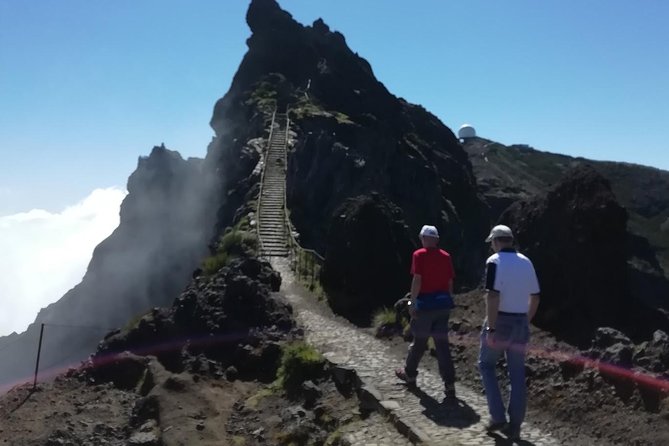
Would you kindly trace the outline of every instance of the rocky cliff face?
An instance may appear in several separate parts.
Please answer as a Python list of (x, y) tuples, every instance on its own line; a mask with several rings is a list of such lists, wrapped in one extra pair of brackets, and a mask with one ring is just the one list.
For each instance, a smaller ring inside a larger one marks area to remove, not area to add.
[(67, 293), (57, 302), (42, 310), (26, 332), (7, 340), (7, 347), (1, 351), (0, 383), (10, 383), (15, 380), (29, 378), (34, 368), (40, 325), (46, 324), (40, 369), (47, 370), (78, 362), (93, 351), (102, 334), (110, 328), (124, 325), (129, 318), (156, 305), (165, 305), (172, 301), (189, 281), (193, 270), (207, 251), (207, 244), (213, 234), (212, 199), (210, 181), (201, 160), (183, 160), (179, 154), (161, 147), (154, 147), (150, 155), (139, 159), (138, 167), (128, 180), (128, 194), (122, 204), (119, 227), (97, 247), (82, 282)]
[[(405, 293), (407, 285), (407, 272), (410, 268), (411, 258), (406, 254), (417, 247), (414, 234), (410, 233), (404, 221), (402, 210), (380, 195), (374, 193), (369, 196), (365, 195), (346, 200), (336, 211), (328, 233), (326, 250), (327, 254), (322, 272), (322, 282), (328, 294), (329, 303), (334, 310), (354, 321), (363, 324), (368, 322), (367, 316), (374, 310), (382, 306), (390, 306)], [(401, 273), (393, 274), (394, 270)]]
[[(328, 257), (330, 248), (335, 242), (328, 234), (339, 237), (330, 227), (338, 221), (337, 209), (348, 199), (378, 193), (391, 205), (402, 210), (401, 224), (406, 225), (413, 241), (422, 224), (435, 224), (442, 233), (442, 245), (453, 253), (460, 286), (474, 286), (480, 277), (484, 254), (483, 243), (487, 225), (484, 202), (477, 193), (475, 180), (467, 156), (450, 130), (426, 110), (394, 96), (376, 78), (368, 62), (352, 51), (341, 34), (332, 31), (321, 19), (306, 27), (297, 23), (272, 0), (252, 1), (247, 18), (253, 34), (248, 41), (249, 49), (235, 78), (231, 92), (217, 106), (214, 118), (223, 121), (232, 101), (246, 97), (243, 92), (252, 90), (249, 100), (260, 104), (277, 103), (281, 110), (288, 107), (294, 133), (289, 156), (287, 194), (292, 221), (300, 235), (302, 243)], [(396, 291), (385, 298), (389, 301), (408, 288), (409, 277), (404, 265), (397, 263), (386, 272), (386, 277), (403, 277)], [(391, 240), (386, 241), (388, 250), (408, 258), (413, 244)], [(355, 282), (342, 277), (342, 284)], [(346, 284), (335, 291), (348, 289)], [(363, 240), (348, 240), (356, 244)]]
[(597, 327), (610, 326), (621, 328), (632, 336), (649, 337), (656, 328), (666, 329), (669, 321), (652, 308), (647, 307), (642, 300), (632, 292), (627, 273), (627, 212), (618, 203), (607, 180), (590, 167), (580, 166), (564, 174), (565, 178), (546, 194), (514, 204), (501, 215), (500, 220), (515, 229), (518, 246), (534, 261), (542, 290), (541, 309), (537, 315), (536, 324), (576, 343), (583, 344), (589, 341)]

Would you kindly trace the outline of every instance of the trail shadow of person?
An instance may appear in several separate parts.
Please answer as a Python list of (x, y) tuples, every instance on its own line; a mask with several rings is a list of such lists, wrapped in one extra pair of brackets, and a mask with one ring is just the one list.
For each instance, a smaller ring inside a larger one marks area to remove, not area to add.
[[(446, 399), (440, 402), (417, 387), (407, 386), (407, 390), (419, 398), (419, 402), (425, 409), (422, 413), (436, 424), (445, 427), (452, 427), (463, 429), (479, 422), (481, 418), (471, 406), (461, 399), (451, 400)], [(533, 443), (522, 439), (515, 441), (497, 433), (491, 433), (487, 434), (493, 439), (495, 446), (537, 446)]]
[(481, 418), (471, 406), (461, 399), (438, 401), (417, 387), (407, 389), (413, 394), (419, 398), (419, 402), (425, 409), (422, 413), (436, 424), (442, 426), (461, 428), (465, 428), (470, 426), (479, 422)]
[(503, 435), (496, 433), (489, 433), (488, 435), (495, 441), (494, 445), (497, 446), (536, 446), (536, 444), (532, 442), (526, 440), (520, 439), (515, 441), (505, 437)]

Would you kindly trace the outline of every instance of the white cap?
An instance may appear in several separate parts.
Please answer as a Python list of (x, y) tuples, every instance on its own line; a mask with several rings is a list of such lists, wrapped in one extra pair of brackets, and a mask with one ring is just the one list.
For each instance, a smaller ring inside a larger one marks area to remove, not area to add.
[(513, 234), (511, 229), (507, 226), (503, 225), (498, 225), (493, 227), (489, 235), (485, 241), (490, 242), (496, 238), (506, 237), (513, 238)]
[(427, 237), (439, 238), (438, 229), (434, 226), (429, 225), (425, 225), (421, 228), (420, 235), (420, 236)]

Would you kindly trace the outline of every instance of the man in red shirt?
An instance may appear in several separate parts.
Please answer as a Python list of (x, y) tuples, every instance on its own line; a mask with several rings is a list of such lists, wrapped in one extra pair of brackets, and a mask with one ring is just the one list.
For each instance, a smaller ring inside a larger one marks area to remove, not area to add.
[(410, 310), (411, 318), (410, 327), (414, 337), (406, 361), (405, 367), (396, 370), (396, 376), (411, 385), (416, 384), (417, 367), (427, 347), (427, 342), (430, 336), (434, 338), (440, 374), (444, 382), (446, 398), (455, 399), (455, 373), (448, 340), (449, 321), (450, 311), (454, 306), (452, 295), (453, 291), (453, 280), (455, 276), (451, 258), (447, 252), (438, 248), (439, 235), (435, 226), (424, 225), (420, 232), (420, 238), (423, 248), (416, 250), (413, 254), (411, 272), (413, 276), (411, 291)]

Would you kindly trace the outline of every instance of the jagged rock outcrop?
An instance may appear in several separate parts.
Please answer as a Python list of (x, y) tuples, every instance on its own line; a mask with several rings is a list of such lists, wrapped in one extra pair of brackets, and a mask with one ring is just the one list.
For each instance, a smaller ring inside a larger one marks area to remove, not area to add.
[(162, 147), (154, 147), (149, 157), (140, 157), (137, 168), (128, 181), (128, 193), (121, 206), (119, 227), (105, 240), (97, 246), (82, 282), (76, 286), (55, 303), (40, 311), (34, 323), (9, 346), (0, 353), (0, 384), (28, 378), (34, 369), (35, 356), (41, 323), (52, 324), (46, 327), (42, 349), (41, 368), (47, 370), (74, 363), (85, 358), (93, 351), (102, 334), (112, 327), (121, 326), (134, 315), (157, 305), (164, 305), (172, 301), (190, 280), (191, 274), (207, 251), (207, 244), (213, 235), (214, 223), (210, 178), (201, 160), (193, 159), (183, 160), (178, 153)]
[(367, 323), (369, 314), (375, 309), (385, 305), (389, 307), (409, 289), (410, 279), (409, 272), (412, 252), (416, 247), (415, 234), (409, 234), (401, 209), (377, 193), (348, 199), (336, 210), (327, 238), (327, 255), (322, 272), (322, 282), (329, 296), (330, 304), (334, 310), (357, 322)]
[(273, 377), (277, 367), (280, 350), (275, 342), (289, 334), (294, 327), (291, 307), (272, 292), (279, 289), (280, 277), (267, 262), (251, 258), (236, 259), (210, 277), (201, 276), (195, 279), (175, 301), (171, 307), (155, 308), (127, 329), (111, 332), (100, 344), (92, 360), (91, 374), (98, 379), (115, 381), (124, 376), (139, 376), (133, 372), (138, 360), (122, 355), (126, 351), (136, 355), (155, 355), (168, 370), (178, 373), (188, 368), (192, 371), (200, 371), (200, 357), (215, 360), (218, 374), (222, 376), (228, 366), (235, 366), (237, 377)]
[(588, 343), (597, 327), (609, 326), (624, 330), (631, 337), (647, 337), (653, 330), (666, 326), (666, 320), (656, 311), (645, 306), (631, 295), (627, 273), (627, 213), (618, 203), (607, 180), (589, 166), (580, 166), (566, 173), (564, 180), (544, 196), (516, 203), (503, 213), (499, 221), (514, 228), (519, 247), (534, 261), (542, 291), (542, 300), (536, 321), (538, 325), (579, 344)]

